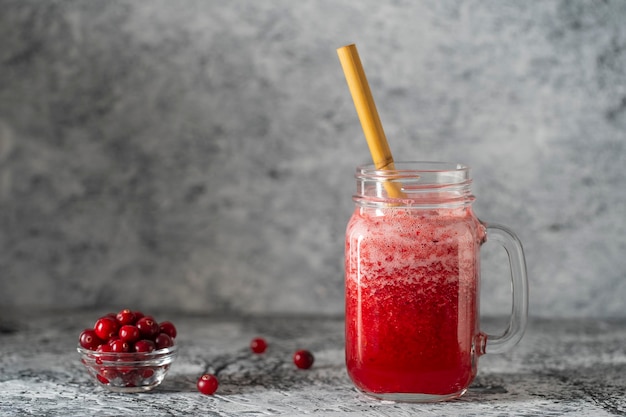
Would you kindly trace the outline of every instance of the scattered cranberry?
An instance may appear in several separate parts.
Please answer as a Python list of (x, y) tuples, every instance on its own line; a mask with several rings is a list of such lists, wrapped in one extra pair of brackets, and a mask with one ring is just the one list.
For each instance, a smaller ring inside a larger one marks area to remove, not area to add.
[(216, 376), (212, 374), (204, 374), (198, 379), (197, 384), (197, 388), (199, 392), (205, 395), (210, 395), (214, 394), (218, 387), (219, 382)]
[(80, 344), (83, 348), (91, 350), (97, 350), (98, 348), (103, 342), (97, 335), (93, 329), (86, 329), (80, 334), (79, 341)]
[(130, 344), (135, 342), (139, 340), (141, 336), (139, 330), (136, 326), (132, 325), (123, 325), (119, 330), (118, 336), (121, 340)]
[(153, 318), (149, 317), (143, 317), (136, 322), (136, 326), (139, 330), (142, 336), (149, 339), (153, 339), (160, 333), (160, 329), (158, 324)]
[(94, 329), (95, 332), (98, 337), (99, 338), (104, 341), (107, 341), (111, 338), (117, 335), (119, 327), (118, 322), (114, 319), (108, 316), (105, 316), (98, 319), (95, 324)]
[(140, 353), (144, 353), (144, 352), (148, 353), (154, 351), (156, 348), (156, 344), (151, 340), (147, 340), (143, 339), (145, 340), (141, 340), (137, 341), (134, 345), (134, 348), (135, 352)]
[(129, 309), (124, 309), (117, 313), (116, 318), (119, 323), (121, 326), (125, 325), (134, 324), (136, 320), (135, 314)]
[(171, 338), (176, 338), (177, 334), (177, 332), (176, 328), (172, 322), (168, 321), (164, 321), (159, 324), (160, 332), (168, 334)]
[(312, 353), (307, 350), (299, 350), (295, 352), (293, 358), (294, 364), (301, 369), (309, 369), (313, 365), (314, 361), (314, 357)]
[(155, 342), (157, 350), (170, 347), (174, 345), (173, 339), (167, 334), (165, 333), (161, 333), (155, 337)]
[(255, 353), (260, 354), (265, 352), (267, 348), (267, 342), (262, 338), (258, 337), (253, 339), (250, 343), (250, 346), (251, 350)]

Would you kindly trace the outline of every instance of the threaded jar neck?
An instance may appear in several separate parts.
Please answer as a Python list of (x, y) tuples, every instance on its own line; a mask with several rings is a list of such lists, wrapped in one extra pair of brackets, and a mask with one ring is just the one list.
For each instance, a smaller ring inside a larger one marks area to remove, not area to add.
[[(357, 189), (353, 199), (358, 206), (365, 207), (376, 207), (452, 208), (469, 205), (474, 201), (474, 197), (471, 193), (471, 179), (469, 167), (461, 164), (442, 162), (395, 162), (395, 169), (378, 170), (372, 165), (365, 165), (357, 167), (355, 176), (357, 184)], [(397, 190), (392, 197), (389, 192), (390, 188)]]

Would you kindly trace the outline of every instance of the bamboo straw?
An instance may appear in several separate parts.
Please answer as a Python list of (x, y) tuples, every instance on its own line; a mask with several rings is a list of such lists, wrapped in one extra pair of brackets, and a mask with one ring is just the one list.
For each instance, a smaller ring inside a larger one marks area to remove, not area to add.
[[(351, 95), (375, 166), (376, 170), (395, 170), (394, 162), (377, 110), (355, 44), (350, 44), (337, 49), (338, 54)], [(398, 183), (391, 183), (385, 183), (385, 187), (389, 196), (393, 198), (400, 198), (405, 196)]]

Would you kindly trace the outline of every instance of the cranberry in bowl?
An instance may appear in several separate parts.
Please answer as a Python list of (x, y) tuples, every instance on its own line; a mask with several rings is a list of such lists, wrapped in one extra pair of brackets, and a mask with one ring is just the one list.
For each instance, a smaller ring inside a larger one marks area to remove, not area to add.
[(93, 328), (86, 329), (80, 334), (77, 349), (83, 363), (90, 375), (94, 377), (98, 383), (110, 391), (127, 393), (149, 391), (161, 384), (170, 368), (178, 353), (178, 348), (170, 334), (175, 335), (175, 327), (168, 321), (169, 333), (160, 332), (158, 323), (150, 316), (143, 318), (144, 314), (131, 314), (130, 310), (122, 310), (117, 316), (111, 314), (99, 318)]

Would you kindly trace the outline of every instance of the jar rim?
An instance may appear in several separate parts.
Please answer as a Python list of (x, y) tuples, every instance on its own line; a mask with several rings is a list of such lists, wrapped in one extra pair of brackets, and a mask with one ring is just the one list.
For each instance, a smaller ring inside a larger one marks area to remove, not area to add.
[(467, 171), (471, 168), (465, 164), (443, 161), (395, 161), (394, 163), (395, 169), (376, 169), (374, 164), (370, 163), (357, 166), (357, 171), (375, 172), (378, 171), (385, 173), (386, 172), (419, 171), (431, 172), (450, 171)]
[(459, 163), (430, 161), (400, 161), (394, 163), (394, 169), (376, 169), (374, 164), (368, 164), (357, 166), (355, 177), (363, 180), (367, 179), (374, 180), (391, 180), (402, 181), (411, 179), (418, 180), (422, 185), (433, 184), (462, 184), (471, 182), (470, 167)]

